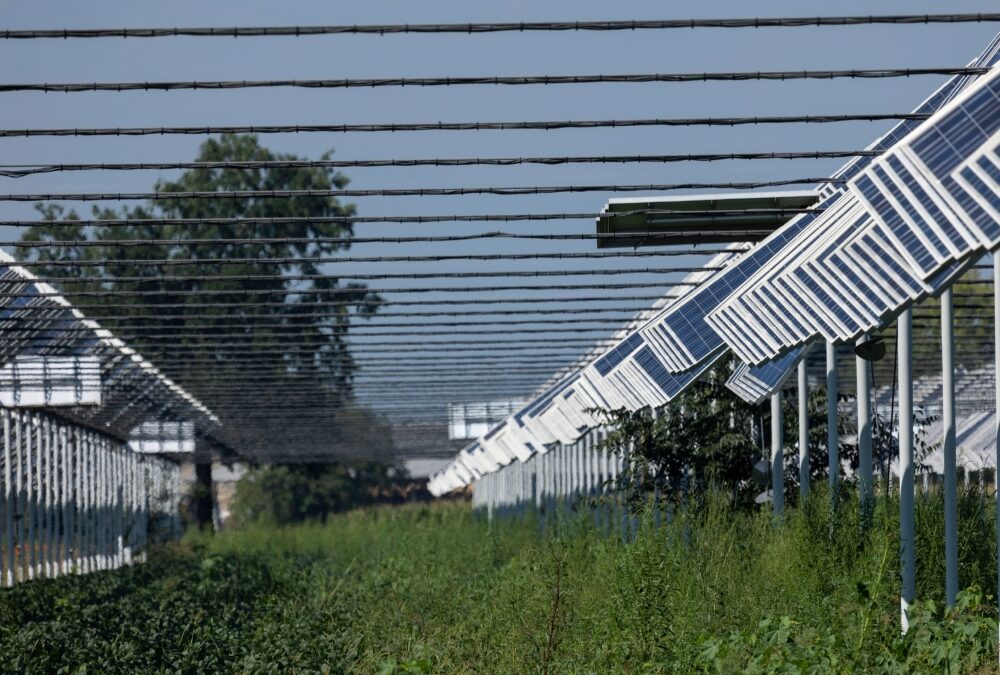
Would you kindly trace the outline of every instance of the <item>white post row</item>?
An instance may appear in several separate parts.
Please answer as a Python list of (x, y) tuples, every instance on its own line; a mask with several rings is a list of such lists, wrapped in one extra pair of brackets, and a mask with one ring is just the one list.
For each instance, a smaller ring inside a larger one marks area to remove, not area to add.
[(145, 557), (143, 552), (148, 540), (146, 528), (152, 521), (149, 511), (156, 511), (160, 522), (170, 522), (171, 537), (179, 534), (179, 468), (175, 463), (153, 456), (141, 456), (128, 449), (123, 442), (76, 425), (39, 410), (0, 408), (2, 439), (0, 477), (0, 586), (7, 587), (32, 579), (115, 568)]
[(900, 619), (902, 632), (907, 633), (909, 626), (909, 610), (915, 598), (915, 515), (914, 510), (915, 492), (913, 458), (913, 402), (912, 349), (912, 310), (908, 308), (899, 317), (897, 321), (899, 408), (899, 454), (898, 463), (900, 498), (900, 544), (902, 577)]

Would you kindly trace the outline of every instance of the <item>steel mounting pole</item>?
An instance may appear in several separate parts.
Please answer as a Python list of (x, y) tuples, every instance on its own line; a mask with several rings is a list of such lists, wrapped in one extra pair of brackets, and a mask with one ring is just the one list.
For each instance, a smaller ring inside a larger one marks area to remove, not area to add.
[(799, 477), (800, 499), (803, 503), (810, 492), (810, 464), (809, 449), (808, 388), (807, 365), (804, 357), (798, 364), (798, 406), (799, 440)]
[(840, 466), (839, 451), (839, 442), (838, 391), (838, 380), (836, 356), (836, 346), (831, 342), (826, 342), (826, 387), (827, 409), (827, 441), (828, 463), (828, 480), (831, 499), (835, 505), (838, 486)]
[[(995, 496), (995, 510), (998, 551), (1000, 551), (1000, 323), (997, 322), (1000, 318), (1000, 251), (993, 253), (994, 312), (995, 348), (994, 368), (995, 390), (995, 456), (994, 486)], [(998, 556), (998, 573), (997, 602), (1000, 603), (1000, 556)], [(1000, 632), (997, 637), (1000, 639)]]
[(771, 395), (771, 461), (773, 513), (777, 521), (783, 516), (784, 503), (783, 438), (782, 393), (780, 389)]
[(944, 434), (943, 443), (945, 530), (946, 603), (949, 607), (954, 606), (958, 591), (957, 517), (956, 434), (954, 387), (954, 355), (953, 300), (952, 289), (948, 288), (941, 295), (942, 378), (942, 414)]
[[(871, 513), (873, 494), (873, 459), (872, 455), (873, 447), (870, 391), (871, 387), (868, 361), (855, 355), (857, 398), (859, 477), (859, 497), (861, 501), (863, 520), (867, 526)], [(867, 340), (867, 336), (863, 336), (857, 341), (860, 345)]]
[(912, 310), (908, 307), (898, 318), (897, 327), (899, 407), (898, 450), (898, 465), (900, 496), (900, 546), (902, 581), (901, 592), (901, 631), (905, 634), (909, 628), (909, 611), (915, 597), (915, 515), (914, 510), (915, 492), (913, 458), (913, 388), (912, 365)]

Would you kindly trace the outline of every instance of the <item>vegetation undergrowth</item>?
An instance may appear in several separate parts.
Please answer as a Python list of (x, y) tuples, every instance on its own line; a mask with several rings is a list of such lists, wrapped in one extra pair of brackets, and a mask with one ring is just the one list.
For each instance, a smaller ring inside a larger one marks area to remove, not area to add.
[(898, 528), (892, 499), (880, 498), (869, 529), (863, 533), (856, 503), (845, 497), (835, 514), (822, 493), (788, 513), (778, 528), (769, 512), (732, 511), (726, 497), (709, 493), (699, 504), (658, 519), (647, 511), (627, 538), (601, 534), (611, 519), (602, 507), (546, 516), (545, 530), (535, 518), (487, 521), (459, 503), (365, 509), (329, 518), (327, 522), (280, 528), (261, 525), (212, 537), (193, 535), (141, 565), (118, 571), (29, 583), (0, 594), (0, 672), (183, 672), (534, 673), (595, 672), (712, 673), (995, 672), (997, 625), (989, 590), (996, 588), (992, 505), (975, 491), (961, 497), (961, 598), (954, 610), (942, 610), (942, 508), (938, 496), (918, 498), (918, 605), (912, 610), (913, 627), (905, 639), (898, 634)]

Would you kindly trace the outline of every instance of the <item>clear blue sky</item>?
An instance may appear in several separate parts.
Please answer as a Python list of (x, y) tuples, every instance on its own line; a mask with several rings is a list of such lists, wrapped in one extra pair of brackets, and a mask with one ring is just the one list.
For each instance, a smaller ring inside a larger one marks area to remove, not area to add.
[[(0, 82), (31, 82), (568, 74), (945, 66), (964, 66), (996, 32), (997, 25), (971, 25), (473, 35), (330, 36), (291, 38), (0, 41)], [(719, 83), (345, 90), (269, 90), (0, 95), (1, 127), (332, 123), (664, 117), (909, 111), (944, 78), (917, 77), (897, 80)], [(193, 2), (10, 3), (5, 9), (4, 28), (254, 25), (779, 16), (992, 11), (996, 4), (981, 1), (845, 2), (523, 2)], [(272, 149), (314, 159), (331, 148), (342, 158), (500, 156), (843, 149), (862, 148), (889, 124), (851, 123), (776, 127), (640, 129), (534, 132), (276, 135), (263, 138)], [(733, 162), (693, 165), (350, 169), (353, 188), (758, 180), (831, 173), (840, 160)], [(2, 139), (0, 163), (191, 160), (201, 137)], [(355, 200), (361, 215), (600, 210), (610, 193), (519, 197), (429, 197)], [(144, 191), (171, 172), (91, 173), (0, 180), (0, 192)], [(436, 252), (590, 251), (594, 242), (513, 242), (354, 246), (354, 255), (417, 255)], [(357, 235), (440, 234), (486, 230), (565, 232), (593, 231), (591, 222), (513, 224), (360, 225)], [(516, 263), (380, 265), (377, 271), (426, 271), (512, 268)], [(656, 265), (656, 260), (598, 262), (534, 261), (520, 266), (529, 269)], [(29, 204), (0, 203), (2, 218), (35, 217)]]

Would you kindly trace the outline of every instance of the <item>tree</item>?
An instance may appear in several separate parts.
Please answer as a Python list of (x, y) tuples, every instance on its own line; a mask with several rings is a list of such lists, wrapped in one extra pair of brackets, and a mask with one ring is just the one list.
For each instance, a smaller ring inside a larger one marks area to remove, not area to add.
[[(61, 263), (40, 270), (45, 276), (60, 277), (64, 291), (93, 289), (144, 293), (139, 302), (118, 312), (129, 325), (167, 327), (178, 331), (171, 348), (209, 350), (215, 372), (232, 369), (232, 347), (239, 346), (252, 353), (275, 334), (257, 325), (290, 327), (316, 347), (305, 351), (289, 351), (275, 370), (285, 376), (313, 380), (320, 375), (328, 390), (348, 394), (354, 367), (344, 337), (349, 328), (351, 311), (363, 318), (374, 313), (380, 298), (361, 284), (344, 284), (325, 274), (321, 263), (303, 259), (320, 257), (348, 249), (353, 229), (347, 218), (355, 213), (354, 205), (342, 205), (333, 197), (300, 196), (276, 199), (250, 197), (235, 199), (160, 199), (132, 208), (93, 210), (93, 218), (110, 220), (165, 219), (166, 223), (127, 223), (91, 229), (71, 223), (78, 216), (57, 205), (38, 206), (45, 220), (56, 221), (29, 228), (21, 238), (26, 242), (67, 242), (42, 248), (20, 248), (20, 259)], [(347, 177), (328, 168), (225, 169), (186, 170), (177, 181), (157, 182), (156, 192), (300, 190), (328, 190), (347, 186)], [(202, 143), (196, 162), (296, 160), (294, 155), (276, 154), (261, 146), (256, 135), (226, 135)], [(238, 222), (233, 219), (300, 217), (293, 223)], [(247, 291), (223, 308), (215, 291)], [(234, 318), (242, 323), (223, 350), (213, 331), (232, 335)], [(137, 347), (155, 352), (162, 344), (140, 338)], [(79, 305), (101, 305), (104, 299), (81, 297)], [(197, 262), (180, 266), (170, 264), (180, 260)]]
[[(349, 249), (354, 208), (328, 196), (296, 196), (284, 198), (162, 198), (127, 209), (93, 208), (93, 219), (112, 221), (95, 228), (82, 225), (76, 213), (56, 204), (36, 206), (46, 222), (26, 230), (19, 258), (49, 264), (38, 267), (40, 276), (59, 278), (62, 291), (112, 291), (115, 297), (75, 296), (74, 303), (103, 315), (102, 306), (114, 302), (116, 318), (102, 321), (108, 328), (136, 336), (129, 344), (154, 361), (167, 352), (197, 356), (197, 377), (186, 383), (183, 369), (178, 380), (210, 406), (219, 403), (229, 436), (268, 448), (285, 442), (282, 424), (273, 425), (272, 438), (256, 438), (240, 424), (247, 410), (259, 409), (272, 382), (276, 391), (296, 391), (296, 399), (321, 410), (340, 411), (351, 399), (355, 365), (345, 339), (352, 317), (367, 318), (375, 312), (381, 298), (361, 284), (339, 282), (318, 259)], [(177, 180), (156, 182), (157, 193), (292, 190), (326, 191), (347, 186), (347, 178), (334, 170), (319, 168), (231, 168), (187, 170)], [(262, 146), (255, 135), (226, 135), (203, 142), (196, 162), (297, 160), (293, 155), (275, 153)], [(151, 329), (171, 337), (148, 337)], [(225, 387), (224, 401), (216, 394)], [(277, 217), (294, 221), (271, 222)]]

